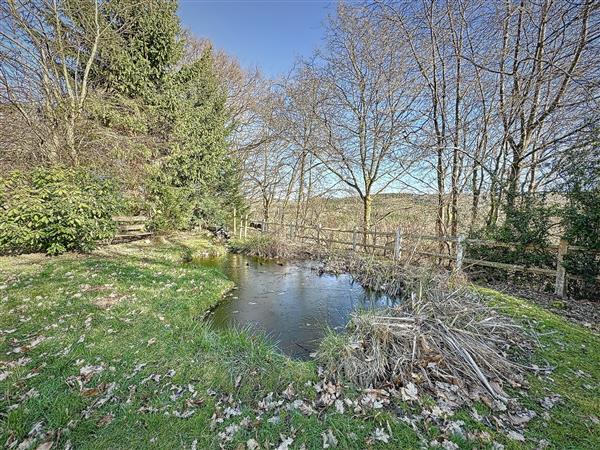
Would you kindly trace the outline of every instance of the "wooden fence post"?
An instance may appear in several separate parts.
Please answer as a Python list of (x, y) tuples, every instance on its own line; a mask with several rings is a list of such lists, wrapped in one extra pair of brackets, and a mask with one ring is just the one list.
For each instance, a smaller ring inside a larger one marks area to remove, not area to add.
[(568, 242), (564, 239), (561, 238), (559, 243), (557, 255), (556, 279), (555, 286), (555, 294), (560, 297), (564, 297), (565, 293), (566, 283), (566, 270), (563, 264), (564, 257), (567, 253), (568, 249)]
[(352, 249), (356, 254), (357, 248), (357, 228), (356, 225), (353, 229), (352, 238)]
[(398, 261), (400, 258), (400, 252), (401, 236), (401, 232), (399, 227), (396, 231), (395, 235), (394, 248), (394, 252), (393, 257), (394, 261)]
[(456, 265), (455, 270), (459, 273), (462, 269), (464, 254), (464, 248), (463, 243), (465, 238), (464, 235), (459, 235), (457, 239), (456, 256)]

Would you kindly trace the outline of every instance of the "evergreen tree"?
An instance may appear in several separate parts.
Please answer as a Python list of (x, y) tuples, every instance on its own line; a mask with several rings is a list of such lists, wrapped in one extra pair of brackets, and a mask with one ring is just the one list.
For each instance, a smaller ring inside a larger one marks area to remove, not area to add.
[(227, 119), (225, 83), (216, 75), (211, 48), (206, 49), (198, 59), (188, 64), (182, 62), (184, 37), (176, 12), (177, 2), (172, 0), (152, 0), (139, 7), (139, 3), (128, 0), (111, 0), (105, 9), (103, 19), (110, 28), (94, 69), (95, 85), (111, 94), (100, 97), (95, 106), (95, 113), (105, 126), (137, 134), (147, 160), (146, 192), (157, 228), (185, 228), (201, 222), (222, 222), (235, 202), (239, 202), (237, 168), (229, 153), (226, 123)]
[(94, 69), (96, 84), (114, 92), (134, 98), (142, 98), (146, 100), (152, 98), (156, 89), (160, 89), (181, 57), (183, 49), (182, 32), (177, 13), (177, 0), (148, 0), (142, 3), (131, 0), (109, 0), (103, 10), (103, 18), (106, 30)]
[(175, 188), (187, 193), (192, 216), (197, 221), (224, 221), (223, 209), (229, 210), (237, 189), (235, 165), (230, 157), (227, 141), (227, 115), (225, 106), (226, 94), (223, 86), (215, 73), (212, 50), (208, 47), (199, 59), (181, 68), (172, 75), (163, 95), (164, 121), (168, 130), (170, 146), (166, 157), (160, 161), (162, 181)]

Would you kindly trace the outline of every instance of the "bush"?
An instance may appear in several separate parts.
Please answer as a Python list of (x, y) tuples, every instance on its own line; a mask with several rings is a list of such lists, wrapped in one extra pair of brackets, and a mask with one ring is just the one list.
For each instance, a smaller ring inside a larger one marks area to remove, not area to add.
[(547, 249), (549, 245), (549, 230), (551, 226), (551, 219), (556, 213), (555, 209), (546, 205), (546, 201), (544, 195), (525, 195), (520, 198), (515, 206), (505, 206), (506, 217), (504, 223), (497, 227), (490, 227), (470, 237), (497, 241), (504, 243), (515, 243), (514, 247), (509, 248), (503, 247), (492, 247), (480, 246), (476, 244), (468, 246), (467, 252), (469, 257), (476, 259), (482, 259), (499, 262), (534, 267), (555, 267), (555, 255)]
[(117, 210), (120, 200), (116, 184), (111, 180), (84, 170), (63, 169), (59, 168), (46, 169), (40, 168), (28, 173), (14, 172), (0, 180), (0, 254), (15, 254), (31, 252), (44, 252), (53, 255), (69, 251), (90, 251), (103, 241), (110, 239), (115, 234), (115, 225), (111, 217)]
[(580, 276), (582, 280), (569, 282), (569, 290), (576, 295), (598, 297), (598, 282), (597, 278), (600, 274), (600, 161), (597, 157), (600, 140), (600, 132), (595, 129), (585, 147), (572, 154), (565, 163), (563, 188), (565, 192), (567, 201), (561, 212), (563, 222), (565, 239), (572, 245), (581, 247), (584, 251), (570, 251), (565, 258), (564, 264), (568, 273)]
[(189, 186), (182, 183), (178, 183), (164, 166), (157, 166), (149, 169), (145, 182), (146, 209), (149, 213), (151, 218), (150, 226), (154, 231), (165, 232), (177, 230), (188, 230), (195, 227), (222, 226), (230, 219), (234, 208), (241, 209), (243, 203), (235, 189), (229, 185), (229, 181), (223, 180), (209, 190), (202, 186)]
[(581, 247), (584, 251), (570, 251), (565, 258), (564, 264), (568, 273), (582, 277), (585, 284), (589, 284), (593, 286), (596, 282), (596, 278), (600, 275), (600, 190), (585, 192), (575, 189), (568, 194), (568, 202), (563, 211), (563, 217), (565, 228), (565, 237), (569, 244)]

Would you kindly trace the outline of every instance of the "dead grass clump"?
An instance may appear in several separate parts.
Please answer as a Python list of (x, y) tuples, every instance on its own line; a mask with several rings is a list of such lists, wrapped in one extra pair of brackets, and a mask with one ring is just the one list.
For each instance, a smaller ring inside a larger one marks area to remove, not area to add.
[(241, 240), (235, 239), (229, 241), (229, 246), (234, 253), (240, 253), (248, 255), (271, 259), (282, 258), (289, 258), (295, 256), (295, 249), (291, 246), (289, 242), (275, 235), (270, 235), (262, 234)]
[(507, 398), (502, 386), (506, 383), (514, 386), (521, 382), (522, 366), (510, 360), (506, 351), (527, 341), (521, 328), (483, 303), (480, 297), (464, 287), (449, 288), (449, 279), (440, 277), (425, 288), (418, 289), (398, 307), (377, 313), (361, 314), (354, 317), (348, 325), (346, 338), (333, 338), (319, 349), (318, 358), (328, 372), (336, 377), (343, 377), (363, 387), (398, 387), (407, 391), (407, 396), (416, 395), (416, 386), (438, 398), (441, 388), (461, 393), (461, 398), (503, 400)]
[(336, 274), (349, 273), (353, 279), (364, 287), (376, 292), (382, 293), (392, 297), (400, 297), (406, 290), (406, 279), (415, 277), (414, 273), (408, 274), (408, 269), (404, 266), (392, 261), (374, 257), (326, 249), (318, 247), (303, 247), (304, 253), (298, 255), (302, 257), (307, 257), (321, 262), (320, 273), (331, 273)]
[(415, 274), (408, 274), (407, 268), (394, 262), (378, 260), (366, 257), (349, 258), (348, 267), (348, 271), (352, 274), (353, 278), (363, 286), (378, 292), (381, 292), (393, 297), (400, 297), (406, 290), (406, 280), (415, 276)]
[(120, 303), (123, 298), (124, 297), (117, 297), (107, 296), (105, 297), (99, 297), (93, 300), (92, 302), (93, 304), (101, 309), (109, 309), (113, 306), (119, 303)]

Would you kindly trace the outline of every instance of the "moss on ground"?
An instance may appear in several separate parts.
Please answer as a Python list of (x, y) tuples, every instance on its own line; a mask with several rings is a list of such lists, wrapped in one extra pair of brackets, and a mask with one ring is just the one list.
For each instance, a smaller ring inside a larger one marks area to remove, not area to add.
[[(317, 370), (313, 363), (293, 361), (276, 353), (262, 337), (241, 331), (216, 332), (200, 319), (208, 308), (216, 304), (232, 283), (216, 270), (194, 265), (195, 258), (221, 250), (202, 235), (182, 235), (151, 242), (140, 242), (111, 246), (89, 255), (69, 254), (53, 258), (37, 255), (0, 258), (0, 446), (7, 447), (29, 440), (32, 448), (50, 440), (59, 449), (69, 443), (75, 448), (216, 448), (222, 443), (229, 448), (238, 448), (250, 438), (274, 448), (286, 437), (294, 437), (292, 448), (323, 448), (323, 434), (330, 430), (338, 441), (338, 448), (420, 448), (419, 438), (409, 425), (394, 418), (394, 408), (373, 410), (364, 415), (353, 415), (348, 409), (342, 414), (332, 407), (315, 414), (304, 415), (297, 408), (276, 413), (261, 409), (261, 420), (256, 419), (259, 402), (271, 392), (278, 396), (292, 383), (295, 398), (314, 399)], [(535, 356), (541, 363), (545, 360), (558, 366), (551, 385), (532, 378), (530, 405), (541, 413), (538, 400), (552, 393), (560, 394), (564, 401), (551, 410), (551, 420), (534, 419), (526, 437), (549, 439), (555, 448), (600, 448), (598, 427), (592, 419), (599, 416), (600, 338), (524, 301), (489, 291), (484, 292), (510, 314), (529, 319), (543, 332), (542, 345)], [(239, 423), (247, 416), (251, 424), (233, 433), (229, 442), (223, 439), (230, 425)], [(371, 439), (377, 427), (392, 435), (388, 443)], [(213, 420), (230, 401), (234, 413), (220, 421)], [(513, 448), (520, 447), (499, 433), (492, 433), (495, 439)], [(465, 411), (464, 420), (472, 429), (481, 428)], [(440, 430), (424, 429), (427, 441), (439, 435)], [(473, 448), (473, 442), (452, 438), (462, 448)], [(478, 448), (490, 448), (490, 444), (479, 443)], [(525, 446), (536, 447), (531, 439)]]

